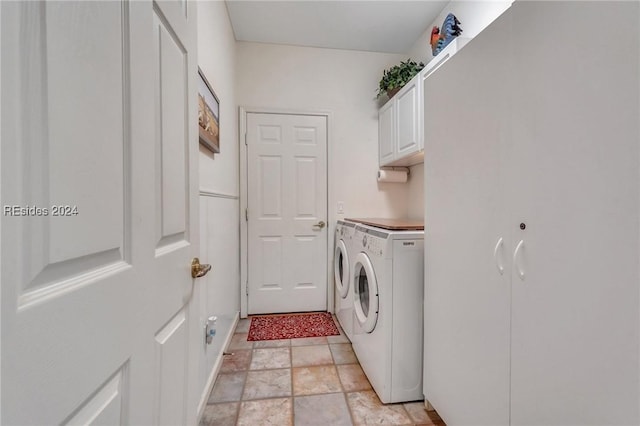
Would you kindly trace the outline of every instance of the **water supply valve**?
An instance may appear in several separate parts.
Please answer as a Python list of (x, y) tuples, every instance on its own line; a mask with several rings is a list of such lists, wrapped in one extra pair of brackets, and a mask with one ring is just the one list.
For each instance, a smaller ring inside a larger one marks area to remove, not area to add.
[(205, 326), (205, 340), (206, 344), (211, 344), (213, 340), (213, 338), (216, 334), (216, 328), (217, 316), (210, 316), (207, 320)]

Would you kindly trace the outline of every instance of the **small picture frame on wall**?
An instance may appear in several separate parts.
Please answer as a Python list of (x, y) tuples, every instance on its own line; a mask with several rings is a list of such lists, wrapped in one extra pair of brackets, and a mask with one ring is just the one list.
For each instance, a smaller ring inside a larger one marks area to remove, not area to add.
[(201, 144), (214, 153), (220, 153), (220, 133), (219, 120), (220, 104), (218, 99), (200, 68), (198, 68), (198, 108), (199, 140)]

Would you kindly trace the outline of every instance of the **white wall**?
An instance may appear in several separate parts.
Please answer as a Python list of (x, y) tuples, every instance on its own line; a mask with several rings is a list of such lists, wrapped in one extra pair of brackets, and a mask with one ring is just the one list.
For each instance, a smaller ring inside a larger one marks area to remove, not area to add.
[(410, 169), (410, 178), (408, 184), (408, 208), (407, 217), (411, 219), (424, 219), (424, 163), (413, 165)]
[[(473, 38), (511, 6), (513, 0), (501, 1), (452, 1), (445, 7), (437, 18), (428, 26), (426, 31), (418, 39), (406, 55), (416, 61), (421, 61), (426, 64), (433, 59), (430, 43), (431, 30), (433, 26), (441, 27), (445, 18), (449, 13), (453, 13), (461, 23), (463, 31), (461, 37)], [(409, 197), (407, 210), (409, 218), (418, 219), (424, 219), (424, 168), (422, 163), (411, 168), (411, 177), (408, 187)], [(425, 156), (430, 155), (425, 151)]]
[(220, 153), (214, 155), (201, 146), (199, 158), (200, 178), (200, 237), (201, 241), (200, 256), (202, 262), (212, 264), (212, 269), (207, 276), (196, 281), (195, 294), (199, 297), (200, 321), (199, 327), (203, 327), (207, 317), (213, 315), (218, 317), (217, 333), (211, 345), (204, 346), (201, 341), (193, 346), (201, 350), (200, 361), (200, 388), (204, 397), (208, 392), (212, 375), (221, 360), (224, 341), (232, 331), (233, 321), (240, 307), (239, 232), (239, 181), (238, 176), (239, 160), (235, 67), (236, 43), (224, 2), (198, 2), (198, 64), (220, 100)]
[(215, 155), (201, 146), (200, 151), (200, 166), (201, 188), (232, 195), (238, 195), (239, 188), (238, 175), (238, 139), (235, 63), (236, 42), (228, 16), (225, 2), (198, 2), (198, 63), (219, 99), (220, 103), (220, 142), (221, 152)]
[[(378, 103), (375, 99), (376, 90), (383, 70), (405, 58), (403, 55), (255, 43), (237, 42), (237, 99), (239, 105), (247, 107), (261, 107), (305, 111), (331, 111), (329, 158), (330, 181), (329, 200), (343, 201), (345, 214), (339, 217), (401, 217), (406, 216), (408, 185), (388, 184), (378, 184), (376, 180), (378, 165)], [(336, 205), (330, 205), (329, 221), (336, 220)]]

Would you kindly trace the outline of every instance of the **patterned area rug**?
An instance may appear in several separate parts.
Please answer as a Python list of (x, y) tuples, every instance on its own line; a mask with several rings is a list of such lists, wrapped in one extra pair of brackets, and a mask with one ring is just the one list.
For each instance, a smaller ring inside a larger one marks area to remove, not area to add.
[(331, 315), (326, 312), (319, 312), (319, 313), (255, 316), (251, 318), (251, 323), (247, 341), (268, 340), (299, 338), (338, 335), (339, 331)]

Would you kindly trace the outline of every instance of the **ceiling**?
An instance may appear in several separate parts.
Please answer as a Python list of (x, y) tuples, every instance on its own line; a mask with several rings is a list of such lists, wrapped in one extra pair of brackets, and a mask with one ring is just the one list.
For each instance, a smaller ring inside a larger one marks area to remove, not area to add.
[(260, 1), (226, 0), (227, 8), (236, 40), (317, 47), (395, 53), (406, 53), (420, 36), (431, 24), (449, 1), (424, 0), (420, 1), (358, 1), (354, 0), (334, 1), (317, 0), (277, 1)]

